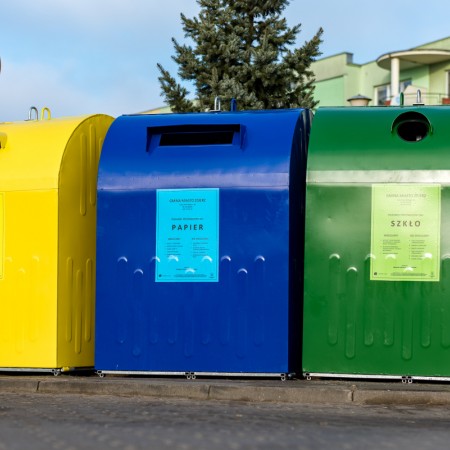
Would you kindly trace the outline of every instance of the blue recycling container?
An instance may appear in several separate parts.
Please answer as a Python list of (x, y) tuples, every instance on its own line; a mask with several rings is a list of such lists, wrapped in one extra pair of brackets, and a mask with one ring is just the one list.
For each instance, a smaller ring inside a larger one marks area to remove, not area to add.
[(303, 109), (290, 110), (122, 116), (114, 121), (105, 139), (99, 166), (97, 240), (96, 368), (101, 373), (200, 375), (286, 376), (301, 370), (300, 358), (304, 201), (306, 153), (312, 113)]

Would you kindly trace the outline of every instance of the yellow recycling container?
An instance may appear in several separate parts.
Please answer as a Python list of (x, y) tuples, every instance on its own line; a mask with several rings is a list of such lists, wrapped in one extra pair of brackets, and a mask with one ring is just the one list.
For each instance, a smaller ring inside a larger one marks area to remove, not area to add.
[(7, 123), (0, 123), (0, 370), (25, 370), (52, 371), (56, 374), (74, 368), (94, 367), (95, 278), (96, 195), (98, 163), (104, 137), (114, 118), (103, 115), (50, 119), (49, 113), (46, 119)]

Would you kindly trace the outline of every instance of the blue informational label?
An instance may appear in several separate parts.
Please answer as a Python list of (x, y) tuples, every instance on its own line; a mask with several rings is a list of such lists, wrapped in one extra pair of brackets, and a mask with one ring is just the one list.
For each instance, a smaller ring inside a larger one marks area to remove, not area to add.
[(218, 282), (219, 232), (219, 189), (179, 189), (167, 190), (157, 190), (156, 241), (156, 250), (157, 260), (155, 276), (155, 282)]

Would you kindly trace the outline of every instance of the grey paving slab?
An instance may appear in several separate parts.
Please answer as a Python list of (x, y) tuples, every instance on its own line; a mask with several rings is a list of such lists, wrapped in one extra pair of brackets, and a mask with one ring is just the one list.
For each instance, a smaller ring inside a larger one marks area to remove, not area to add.
[(418, 383), (406, 384), (399, 382), (378, 382), (343, 380), (293, 380), (282, 382), (278, 380), (246, 379), (204, 379), (188, 380), (181, 378), (157, 378), (149, 377), (109, 376), (102, 378), (95, 376), (62, 375), (58, 376), (17, 375), (0, 375), (0, 393), (35, 393), (43, 395), (61, 394), (88, 395), (111, 395), (116, 396), (167, 399), (173, 398), (204, 401), (218, 400), (246, 402), (299, 404), (336, 405), (356, 404), (361, 405), (450, 405), (450, 384), (441, 383)]

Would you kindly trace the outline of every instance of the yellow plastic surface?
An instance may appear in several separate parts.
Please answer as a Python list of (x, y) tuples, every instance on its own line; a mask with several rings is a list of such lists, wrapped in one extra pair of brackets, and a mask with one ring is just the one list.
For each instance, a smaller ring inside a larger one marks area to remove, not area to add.
[(5, 205), (5, 253), (4, 276), (0, 283), (0, 367), (41, 367), (56, 368), (56, 342), (55, 338), (57, 329), (56, 317), (57, 297), (57, 209), (58, 203), (57, 190), (27, 192), (8, 192), (4, 193)]
[(0, 192), (0, 279), (4, 278), (3, 277), (4, 259), (4, 194)]
[(64, 367), (90, 367), (94, 366), (95, 270), (96, 182), (99, 157), (104, 136), (113, 119), (108, 115), (91, 116), (16, 123), (0, 124), (0, 133), (6, 135), (6, 146), (0, 150), (0, 367), (60, 369)]

